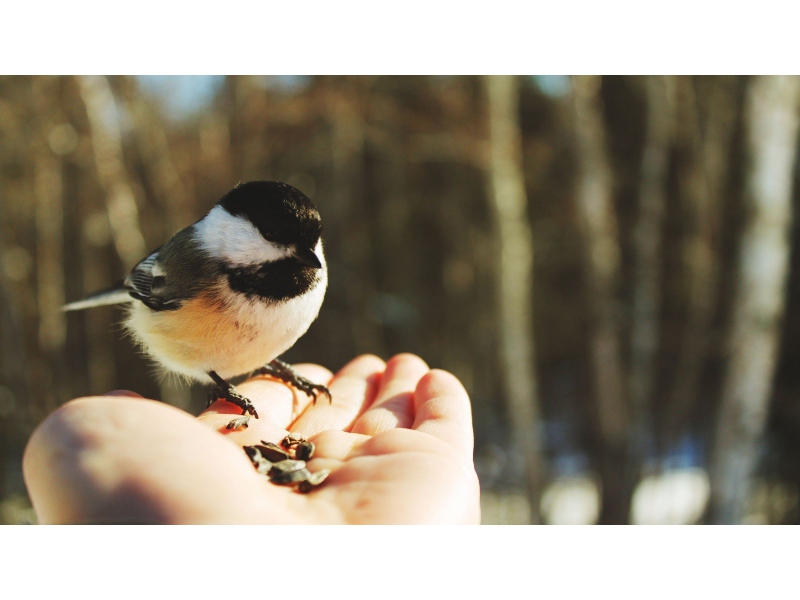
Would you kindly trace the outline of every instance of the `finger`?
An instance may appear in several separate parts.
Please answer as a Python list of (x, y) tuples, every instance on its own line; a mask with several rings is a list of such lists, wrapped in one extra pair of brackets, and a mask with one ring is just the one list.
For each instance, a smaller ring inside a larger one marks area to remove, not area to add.
[(263, 482), (239, 448), (186, 413), (163, 403), (117, 396), (83, 398), (68, 403), (47, 418), (31, 437), (23, 457), (23, 472), (33, 505), (41, 523), (177, 523), (244, 522), (257, 520), (264, 501)]
[(420, 379), (415, 391), (414, 398), (415, 419), (411, 428), (432, 435), (450, 444), (471, 464), (473, 456), (474, 439), (470, 401), (466, 391), (458, 379), (448, 372), (436, 369), (431, 371)]
[(105, 396), (122, 396), (138, 398), (142, 398), (144, 397), (135, 392), (127, 390), (113, 390), (102, 395)]
[[(298, 391), (285, 382), (259, 375), (236, 386), (236, 390), (252, 402), (258, 414), (258, 419), (286, 429), (295, 417), (308, 402), (306, 394)], [(223, 427), (234, 417), (242, 414), (241, 408), (224, 400), (218, 400), (202, 413), (199, 418), (210, 423), (222, 423)], [(316, 383), (327, 384), (332, 375), (327, 369), (318, 365), (305, 365), (296, 366), (299, 373)], [(256, 419), (251, 419), (250, 427)], [(218, 415), (225, 415), (222, 419)]]
[(342, 430), (350, 427), (365, 405), (369, 405), (375, 397), (386, 364), (378, 357), (371, 355), (362, 355), (352, 360), (335, 375), (328, 385), (332, 397), (329, 403), (326, 398), (321, 398), (314, 404), (310, 405), (291, 427), (293, 431), (308, 437), (325, 430)]
[(229, 414), (212, 412), (208, 412), (200, 415), (197, 420), (241, 447), (247, 445), (254, 445), (264, 441), (278, 443), (288, 434), (289, 430), (268, 419), (257, 418), (250, 418), (246, 427), (240, 427), (236, 429), (228, 429), (228, 424), (240, 414), (234, 413)]
[(372, 438), (368, 436), (350, 433), (339, 430), (326, 430), (312, 437), (315, 447), (315, 458), (326, 459), (334, 459), (340, 461), (344, 460), (358, 447), (365, 442)]
[(414, 420), (413, 393), (419, 380), (429, 371), (428, 365), (420, 358), (411, 354), (401, 354), (390, 359), (382, 376), (380, 386), (374, 403), (356, 420), (351, 429), (353, 433), (372, 435), (394, 428), (407, 428), (411, 426)]

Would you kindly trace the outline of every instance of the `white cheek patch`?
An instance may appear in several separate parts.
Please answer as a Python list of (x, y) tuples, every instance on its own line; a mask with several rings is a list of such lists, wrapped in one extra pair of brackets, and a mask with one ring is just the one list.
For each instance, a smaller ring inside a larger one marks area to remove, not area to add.
[[(326, 261), (325, 259), (322, 241), (320, 238), (315, 246), (314, 251), (323, 266), (323, 269), (327, 267)], [(326, 282), (327, 284), (327, 279)]]
[(256, 227), (244, 217), (232, 215), (220, 206), (215, 206), (205, 218), (195, 225), (198, 236), (198, 240), (206, 251), (213, 256), (224, 259), (231, 265), (241, 266), (256, 265), (279, 260), (291, 256), (291, 250), (285, 247), (265, 240)]

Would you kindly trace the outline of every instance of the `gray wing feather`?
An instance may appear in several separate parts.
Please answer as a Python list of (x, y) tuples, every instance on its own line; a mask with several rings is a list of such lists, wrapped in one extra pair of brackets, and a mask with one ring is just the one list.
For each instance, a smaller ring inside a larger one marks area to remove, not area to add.
[(175, 294), (175, 289), (169, 289), (167, 285), (168, 280), (164, 270), (158, 266), (160, 255), (157, 250), (138, 264), (125, 281), (124, 285), (134, 299), (139, 300), (152, 309), (157, 311), (166, 310), (174, 310), (180, 307), (182, 296)]
[(146, 304), (153, 302), (153, 270), (158, 254), (157, 250), (136, 265), (129, 276), (120, 284), (108, 290), (93, 294), (82, 300), (70, 303), (63, 307), (63, 311), (75, 311), (100, 306), (132, 302), (139, 299)]
[(124, 282), (124, 287), (130, 291), (142, 296), (149, 297), (152, 291), (154, 275), (153, 270), (158, 254), (158, 250), (138, 263)]
[(217, 269), (200, 247), (192, 234), (192, 225), (177, 234), (169, 242), (146, 257), (135, 266), (128, 277), (119, 285), (110, 290), (93, 295), (86, 299), (66, 305), (63, 310), (75, 310), (108, 304), (113, 304), (137, 300), (156, 311), (178, 309), (183, 301), (194, 296), (217, 274)]

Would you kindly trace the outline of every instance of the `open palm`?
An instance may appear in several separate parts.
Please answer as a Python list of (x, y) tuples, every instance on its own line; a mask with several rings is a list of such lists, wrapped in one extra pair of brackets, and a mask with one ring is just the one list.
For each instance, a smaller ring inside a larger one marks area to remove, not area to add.
[[(468, 396), (457, 379), (445, 371), (432, 370), (418, 357), (400, 354), (386, 363), (373, 356), (360, 356), (334, 375), (318, 365), (297, 365), (301, 374), (330, 388), (333, 398), (331, 405), (324, 398), (315, 404), (283, 384), (260, 376), (237, 387), (253, 401), (261, 418), (251, 420), (248, 429), (230, 432), (224, 427), (239, 410), (220, 400), (196, 418), (162, 403), (122, 394), (78, 399), (64, 405), (39, 427), (30, 440), (23, 463), (27, 485), (40, 522), (263, 523), (479, 523), (479, 487), (472, 461), (473, 436)], [(315, 456), (308, 465), (311, 471), (329, 467), (331, 474), (321, 487), (306, 495), (271, 483), (255, 471), (241, 447), (265, 441), (279, 442), (289, 431), (300, 433), (317, 444)]]

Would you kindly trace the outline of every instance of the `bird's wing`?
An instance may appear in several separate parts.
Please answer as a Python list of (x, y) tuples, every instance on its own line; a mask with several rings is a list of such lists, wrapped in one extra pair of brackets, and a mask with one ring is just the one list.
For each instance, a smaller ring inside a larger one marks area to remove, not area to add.
[(109, 289), (95, 293), (82, 300), (68, 304), (63, 307), (63, 311), (70, 311), (81, 310), (98, 306), (126, 303), (138, 300), (154, 310), (171, 310), (179, 307), (179, 300), (167, 296), (166, 276), (158, 264), (159, 249), (148, 256), (137, 264), (126, 279)]
[(129, 276), (125, 280), (106, 290), (92, 294), (82, 300), (67, 304), (63, 307), (63, 311), (72, 311), (81, 310), (98, 306), (126, 303), (132, 302), (136, 299), (143, 301), (151, 296), (153, 277), (153, 266), (158, 255), (158, 249), (136, 265)]
[(130, 274), (123, 282), (123, 286), (131, 298), (141, 301), (150, 308), (157, 311), (166, 310), (173, 310), (179, 308), (181, 299), (170, 293), (167, 274), (163, 266), (159, 264), (159, 249), (144, 259), (134, 267)]
[(153, 270), (158, 254), (157, 250), (142, 260), (134, 267), (129, 275), (123, 282), (123, 287), (130, 292), (133, 298), (141, 299), (136, 296), (149, 297), (152, 291), (154, 276)]
[(93, 295), (83, 300), (66, 305), (63, 310), (76, 310), (110, 304), (139, 301), (155, 311), (174, 310), (178, 309), (184, 301), (201, 292), (218, 273), (209, 258), (199, 246), (193, 233), (193, 225), (178, 233), (168, 242), (153, 252), (137, 264), (126, 279), (113, 288)]

